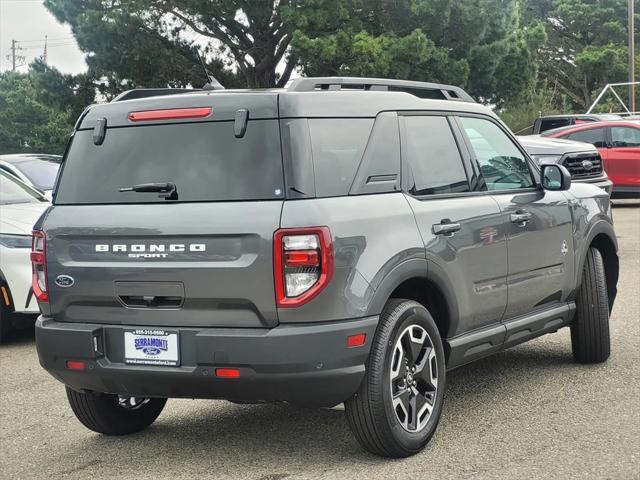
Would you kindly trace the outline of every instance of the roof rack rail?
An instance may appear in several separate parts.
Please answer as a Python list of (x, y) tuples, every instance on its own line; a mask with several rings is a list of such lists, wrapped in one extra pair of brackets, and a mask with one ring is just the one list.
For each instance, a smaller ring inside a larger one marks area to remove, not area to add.
[(114, 98), (111, 102), (117, 102), (126, 100), (139, 99), (155, 96), (175, 95), (176, 94), (192, 93), (202, 91), (202, 89), (193, 89), (171, 88), (143, 88), (139, 89), (134, 89), (123, 92)]
[(422, 98), (438, 99), (471, 102), (475, 103), (474, 99), (467, 93), (459, 87), (449, 85), (414, 81), (359, 77), (300, 77), (291, 81), (286, 89), (293, 92), (305, 92), (321, 90), (338, 90), (347, 89), (351, 90), (358, 89), (369, 91), (400, 91), (407, 92)]

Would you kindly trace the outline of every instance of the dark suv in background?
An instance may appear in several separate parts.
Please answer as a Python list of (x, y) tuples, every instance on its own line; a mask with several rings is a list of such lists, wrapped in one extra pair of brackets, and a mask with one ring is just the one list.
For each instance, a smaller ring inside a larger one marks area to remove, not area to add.
[(534, 122), (532, 129), (532, 134), (539, 134), (546, 131), (567, 126), (579, 125), (588, 123), (623, 119), (619, 115), (613, 114), (561, 114), (557, 115), (553, 115), (539, 116)]
[(302, 405), (333, 406), (345, 401), (346, 418), (357, 439), (368, 451), (398, 458), (419, 452), (434, 433), (443, 407), (447, 370), (570, 325), (573, 351), (578, 362), (601, 362), (609, 358), (609, 314), (615, 298), (619, 265), (608, 194), (592, 185), (573, 183), (562, 165), (536, 165), (497, 117), (455, 86), (368, 78), (299, 78), (283, 89), (226, 91), (214, 90), (125, 94), (112, 104), (90, 106), (78, 121), (54, 195), (54, 204), (35, 225), (33, 251), (34, 290), (43, 313), (35, 326), (40, 364), (65, 385), (70, 404), (79, 421), (96, 432), (117, 435), (141, 431), (157, 418), (169, 397), (220, 398), (236, 401), (285, 401)]

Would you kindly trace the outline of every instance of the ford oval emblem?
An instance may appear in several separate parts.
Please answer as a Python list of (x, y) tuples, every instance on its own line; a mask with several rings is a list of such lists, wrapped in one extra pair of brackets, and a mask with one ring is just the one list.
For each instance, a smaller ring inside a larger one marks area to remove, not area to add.
[(593, 162), (589, 160), (583, 160), (581, 164), (582, 167), (586, 170), (591, 170), (593, 167)]
[(74, 278), (68, 275), (58, 275), (55, 280), (56, 285), (63, 288), (71, 287), (75, 282)]

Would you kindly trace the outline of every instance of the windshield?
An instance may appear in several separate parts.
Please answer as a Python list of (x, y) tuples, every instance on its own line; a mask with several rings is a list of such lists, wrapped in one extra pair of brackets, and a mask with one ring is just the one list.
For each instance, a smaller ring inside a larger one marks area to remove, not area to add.
[(34, 185), (41, 190), (52, 190), (60, 165), (60, 159), (55, 157), (50, 160), (42, 158), (35, 158), (19, 162), (14, 164), (15, 168), (21, 171), (30, 181)]
[(93, 144), (93, 130), (81, 130), (76, 132), (66, 158), (56, 196), (56, 204), (163, 203), (167, 201), (156, 191), (120, 191), (120, 189), (147, 183), (173, 183), (177, 189), (177, 201), (212, 201), (267, 200), (284, 198), (284, 185), (278, 120), (250, 120), (243, 138), (235, 138), (233, 122), (225, 121), (108, 128), (102, 145)]
[(4, 205), (22, 203), (39, 203), (45, 201), (47, 200), (37, 192), (23, 183), (16, 179), (11, 175), (0, 170), (0, 205)]

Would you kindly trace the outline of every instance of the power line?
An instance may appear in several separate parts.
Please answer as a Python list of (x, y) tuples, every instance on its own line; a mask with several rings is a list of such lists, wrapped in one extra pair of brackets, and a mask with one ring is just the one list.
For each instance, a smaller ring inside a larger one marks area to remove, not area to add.
[[(75, 38), (74, 36), (66, 36), (64, 37), (48, 38), (48, 41), (54, 41), (71, 40)], [(43, 43), (43, 39), (41, 37), (40, 39), (22, 40), (18, 40), (19, 43)]]

